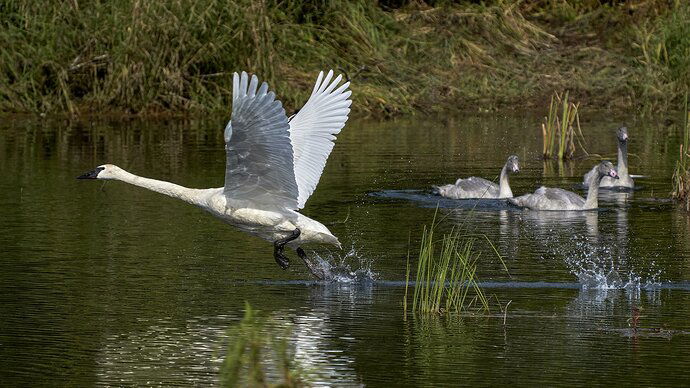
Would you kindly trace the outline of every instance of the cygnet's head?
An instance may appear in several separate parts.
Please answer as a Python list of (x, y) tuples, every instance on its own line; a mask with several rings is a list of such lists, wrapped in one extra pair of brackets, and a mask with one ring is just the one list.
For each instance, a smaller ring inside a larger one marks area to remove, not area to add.
[(628, 131), (627, 127), (620, 127), (617, 131), (617, 137), (618, 141), (622, 143), (626, 143), (628, 140)]
[(518, 156), (514, 155), (510, 155), (512, 156), (509, 156), (506, 163), (507, 169), (508, 172), (513, 173), (518, 173), (519, 171), (519, 163)]
[(93, 170), (83, 174), (77, 177), (77, 179), (115, 179), (117, 174), (122, 171), (119, 167), (111, 164), (105, 164), (97, 167)]
[(618, 179), (619, 177), (615, 168), (611, 162), (607, 161), (602, 161), (598, 166), (598, 173), (602, 176), (608, 176), (615, 179)]

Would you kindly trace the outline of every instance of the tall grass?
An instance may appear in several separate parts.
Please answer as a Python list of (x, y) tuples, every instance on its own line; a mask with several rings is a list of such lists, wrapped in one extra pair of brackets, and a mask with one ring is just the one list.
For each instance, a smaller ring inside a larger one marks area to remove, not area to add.
[(644, 98), (655, 98), (662, 101), (670, 107), (677, 106), (682, 103), (683, 94), (690, 86), (690, 3), (683, 0), (671, 0), (671, 12), (661, 12), (661, 17), (648, 20), (632, 25), (633, 48), (639, 51), (636, 59), (642, 66), (649, 81), (635, 86), (639, 90), (636, 92)]
[[(295, 364), (292, 357), (289, 353), (287, 340), (276, 335), (267, 335), (266, 333), (271, 331), (265, 318), (261, 317), (247, 302), (245, 308), (245, 314), (241, 322), (229, 330), (228, 335), (230, 340), (226, 357), (221, 369), (221, 384), (225, 387), (250, 386), (257, 387), (275, 386), (288, 387), (300, 387), (307, 386), (306, 382), (300, 376), (301, 372), (299, 366)], [(266, 373), (269, 367), (266, 363), (268, 359), (274, 359), (275, 365), (269, 365), (281, 375), (282, 379), (279, 383), (270, 383)]]
[[(412, 298), (412, 313), (431, 314), (459, 314), (464, 312), (477, 311), (489, 312), (490, 308), (488, 300), (479, 283), (477, 272), (480, 254), (475, 248), (476, 237), (461, 234), (455, 227), (450, 233), (437, 237), (437, 225), (435, 217), (430, 228), (424, 227), (420, 245), (416, 273)], [(411, 282), (409, 256), (408, 257), (405, 294), (403, 303), (406, 317), (408, 309), (408, 291)], [(494, 249), (505, 269), (505, 263)]]
[(317, 69), (332, 68), (352, 72), (354, 68), (379, 59), (383, 36), (396, 32), (389, 14), (380, 12), (374, 3), (341, 1), (318, 2), (255, 0), (145, 1), (141, 0), (83, 1), (58, 1), (0, 0), (3, 17), (0, 37), (0, 109), (4, 111), (60, 111), (81, 112), (111, 110), (148, 112), (228, 109), (230, 98), (232, 71), (247, 70), (258, 74), (280, 93), (280, 98), (289, 106), (295, 106), (310, 93)]
[[(576, 150), (575, 141), (577, 135), (582, 136), (579, 120), (579, 105), (569, 101), (569, 93), (567, 90), (564, 94), (554, 93), (551, 98), (548, 115), (544, 119), (542, 124), (543, 144), (543, 155), (544, 159), (549, 159), (555, 156), (559, 160), (563, 161), (572, 158)], [(559, 108), (561, 111), (559, 115)]]
[[(231, 73), (242, 69), (256, 73), (271, 84), (289, 110), (300, 106), (309, 94), (317, 70), (331, 67), (351, 76), (357, 103), (352, 106), (361, 113), (389, 115), (418, 111), (431, 112), (456, 107), (485, 110), (507, 105), (534, 105), (544, 97), (544, 90), (569, 90), (592, 105), (634, 107), (643, 102), (672, 101), (687, 81), (688, 7), (655, 0), (635, 8), (613, 7), (590, 1), (548, 2), (429, 2), (342, 0), (307, 2), (296, 0), (203, 0), (191, 1), (97, 0), (0, 0), (0, 112), (61, 112), (82, 113), (110, 111), (142, 114), (226, 111), (230, 105)], [(609, 32), (591, 35), (602, 28)], [(610, 25), (623, 26), (611, 32)], [(630, 49), (631, 38), (637, 45)]]
[(677, 161), (673, 176), (673, 185), (674, 189), (672, 195), (676, 199), (684, 203), (686, 211), (690, 211), (690, 149), (687, 147), (690, 147), (690, 110), (688, 104), (688, 95), (686, 92), (683, 114), (683, 141), (680, 145), (679, 150), (679, 158)]

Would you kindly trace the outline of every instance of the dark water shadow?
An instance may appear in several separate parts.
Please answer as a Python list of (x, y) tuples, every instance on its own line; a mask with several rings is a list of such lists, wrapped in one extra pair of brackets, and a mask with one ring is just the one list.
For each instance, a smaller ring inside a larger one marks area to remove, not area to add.
[(382, 190), (384, 191), (368, 193), (368, 195), (376, 198), (411, 201), (422, 207), (427, 208), (454, 209), (496, 210), (517, 209), (513, 206), (509, 205), (507, 201), (502, 199), (455, 199), (445, 198), (434, 194), (430, 191), (422, 190)]

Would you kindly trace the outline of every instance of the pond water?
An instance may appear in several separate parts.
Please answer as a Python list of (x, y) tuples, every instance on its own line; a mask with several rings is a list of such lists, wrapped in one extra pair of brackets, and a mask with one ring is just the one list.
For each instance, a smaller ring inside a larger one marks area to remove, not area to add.
[[(285, 272), (274, 263), (271, 244), (247, 235), (186, 204), (118, 182), (77, 181), (74, 177), (108, 161), (138, 174), (200, 188), (222, 186), (224, 174), (223, 117), (196, 121), (80, 120), (3, 119), (0, 126), (0, 376), (4, 385), (218, 385), (229, 329), (243, 317), (245, 302), (272, 319), (267, 331), (288, 327), (290, 348), (312, 384), (345, 386), (533, 385), (680, 385), (688, 382), (690, 359), (690, 218), (667, 200), (679, 140), (677, 127), (658, 120), (602, 115), (582, 122), (588, 151), (615, 159), (614, 129), (624, 123), (630, 128), (630, 165), (639, 189), (631, 193), (600, 193), (600, 211), (566, 214), (523, 211), (498, 203), (443, 200), (430, 194), (430, 186), (472, 175), (495, 179), (508, 154), (520, 156), (521, 172), (510, 179), (516, 196), (546, 185), (572, 189), (597, 160), (580, 160), (561, 166), (541, 161), (540, 117), (532, 114), (492, 115), (413, 119), (385, 122), (351, 121), (340, 136), (317, 189), (303, 213), (326, 224), (345, 246), (343, 253), (315, 247), (307, 252), (334, 266), (340, 275), (331, 282), (315, 282), (299, 259)], [(504, 258), (509, 275), (488, 247), (480, 246), (479, 276), (487, 294), (507, 308), (505, 315), (495, 308), (490, 315), (456, 318), (404, 316), (402, 307), (408, 250), (413, 267), (423, 225), (429, 225), (437, 212), (443, 231), (459, 225), (489, 238)]]

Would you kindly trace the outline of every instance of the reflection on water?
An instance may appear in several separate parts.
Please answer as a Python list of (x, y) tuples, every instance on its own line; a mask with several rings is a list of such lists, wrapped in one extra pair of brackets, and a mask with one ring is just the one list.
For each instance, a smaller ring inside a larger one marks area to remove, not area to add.
[[(317, 283), (299, 261), (285, 272), (274, 264), (271, 245), (245, 235), (187, 205), (124, 184), (84, 185), (73, 178), (97, 164), (110, 161), (137, 173), (194, 187), (220, 187), (224, 181), (223, 117), (192, 121), (141, 121), (85, 122), (27, 120), (0, 122), (0, 358), (0, 375), (6, 385), (49, 383), (53, 385), (216, 385), (229, 329), (241, 319), (245, 300), (271, 317), (276, 329), (290, 329), (290, 346), (314, 385), (420, 386), (497, 385), (510, 381), (525, 385), (590, 385), (604, 380), (629, 385), (679, 385), (690, 356), (690, 220), (665, 199), (677, 150), (678, 136), (658, 131), (654, 122), (637, 122), (630, 170), (640, 174), (640, 189), (630, 193), (601, 191), (599, 211), (567, 213), (526, 211), (508, 206), (505, 201), (457, 201), (431, 196), (430, 186), (470, 175), (493, 179), (509, 154), (520, 155), (522, 173), (510, 180), (514, 194), (530, 192), (542, 185), (576, 190), (591, 160), (545, 167), (540, 158), (539, 117), (481, 116), (377, 123), (352, 121), (340, 136), (319, 185), (303, 212), (327, 225), (348, 248), (340, 252), (313, 247), (309, 254), (332, 281)], [(479, 278), (489, 294), (504, 306), (510, 301), (508, 312), (482, 317), (403, 319), (402, 306), (408, 251), (413, 269), (422, 226), (430, 224), (435, 214), (443, 232), (455, 227), (491, 239), (511, 271), (508, 277), (488, 244), (476, 244), (481, 254)], [(617, 124), (605, 116), (582, 126), (598, 140), (587, 149), (600, 155), (615, 152), (615, 139), (606, 137)]]
[[(143, 327), (137, 331), (107, 335), (95, 361), (97, 366), (96, 374), (98, 383), (109, 385), (115, 384), (134, 385), (143, 381), (155, 381), (165, 385), (173, 385), (181, 381), (194, 385), (218, 385), (218, 372), (225, 358), (228, 328), (237, 323), (238, 316), (219, 315), (192, 317), (181, 323), (165, 317), (155, 321), (138, 320)], [(358, 311), (372, 302), (372, 287), (365, 284), (329, 284), (313, 288), (303, 295), (312, 307), (305, 310), (279, 309), (269, 313), (267, 323), (263, 328), (267, 337), (282, 333), (289, 333), (288, 343), (295, 362), (306, 369), (302, 372), (307, 380), (317, 385), (358, 385), (358, 378), (353, 366), (355, 360), (342, 349), (342, 343), (352, 342), (357, 339), (335, 330), (333, 320), (354, 320), (360, 318)], [(266, 364), (273, 367), (268, 373), (268, 381), (276, 381), (280, 379), (275, 360), (267, 360)], [(271, 352), (265, 352), (264, 357), (272, 357)]]

